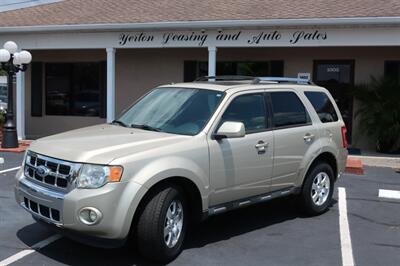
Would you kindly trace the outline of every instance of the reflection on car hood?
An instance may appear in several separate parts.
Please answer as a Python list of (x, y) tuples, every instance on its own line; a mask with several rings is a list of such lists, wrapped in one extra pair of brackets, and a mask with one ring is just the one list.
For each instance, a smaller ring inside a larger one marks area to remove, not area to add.
[(70, 131), (63, 133), (39, 139), (31, 144), (30, 150), (37, 153), (51, 157), (69, 161), (87, 163), (108, 164), (113, 160), (133, 153), (137, 153), (165, 146), (173, 145), (179, 142), (186, 140), (191, 137), (166, 133), (149, 131), (138, 129), (128, 128), (120, 126), (107, 124), (103, 124)]

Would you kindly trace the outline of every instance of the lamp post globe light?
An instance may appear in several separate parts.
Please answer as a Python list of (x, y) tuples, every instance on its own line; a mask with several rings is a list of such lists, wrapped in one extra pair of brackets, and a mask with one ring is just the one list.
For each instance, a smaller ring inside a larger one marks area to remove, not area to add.
[(3, 138), (1, 148), (14, 148), (18, 147), (18, 140), (17, 133), (14, 116), (13, 107), (13, 81), (14, 75), (20, 71), (24, 72), (27, 68), (27, 66), (32, 60), (32, 55), (27, 51), (22, 51), (18, 52), (18, 47), (16, 43), (12, 41), (8, 41), (4, 44), (3, 49), (0, 49), (0, 61), (2, 69), (7, 72), (8, 76), (7, 82), (8, 84), (8, 101), (7, 106), (6, 121), (3, 127)]

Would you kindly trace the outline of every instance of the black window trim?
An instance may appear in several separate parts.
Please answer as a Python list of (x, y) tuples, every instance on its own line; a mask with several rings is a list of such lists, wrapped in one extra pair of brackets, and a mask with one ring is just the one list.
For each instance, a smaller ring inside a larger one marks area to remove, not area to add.
[[(282, 89), (284, 90), (279, 90), (270, 92), (266, 92), (268, 100), (268, 104), (270, 107), (271, 111), (270, 111), (272, 130), (278, 130), (292, 128), (308, 126), (313, 125), (313, 122), (311, 116), (310, 116), (305, 104), (304, 103), (301, 98), (301, 97), (298, 96), (296, 92), (290, 89)], [(297, 96), (304, 108), (309, 121), (310, 122), (304, 123), (291, 125), (276, 127), (274, 122), (273, 115), (273, 108), (271, 96), (272, 95), (270, 94), (275, 92), (289, 92), (293, 93)]]
[(271, 115), (269, 106), (267, 103), (265, 96), (266, 95), (265, 91), (253, 91), (249, 92), (245, 92), (245, 93), (238, 92), (237, 96), (235, 93), (231, 98), (230, 98), (226, 104), (226, 108), (221, 112), (221, 114), (217, 120), (218, 120), (212, 134), (212, 138), (216, 135), (218, 130), (221, 125), (221, 121), (222, 117), (229, 106), (232, 102), (234, 100), (238, 97), (245, 95), (251, 95), (258, 94), (263, 95), (264, 109), (266, 119), (266, 123), (267, 127), (263, 129), (253, 130), (247, 131), (249, 130), (245, 130), (245, 134), (247, 135), (264, 132), (272, 131), (273, 129), (271, 121)]
[[(326, 93), (322, 91), (312, 90), (304, 90), (303, 93), (305, 97), (309, 102), (313, 108), (319, 120), (322, 124), (336, 123), (340, 121), (338, 113), (338, 110), (336, 110), (336, 107), (335, 107), (327, 93)], [(331, 121), (325, 122), (321, 121), (321, 119), (317, 111), (313, 105), (311, 101), (307, 96), (306, 93), (308, 92), (316, 92), (324, 94), (328, 99), (331, 103), (333, 107), (336, 114), (337, 120), (335, 121)]]

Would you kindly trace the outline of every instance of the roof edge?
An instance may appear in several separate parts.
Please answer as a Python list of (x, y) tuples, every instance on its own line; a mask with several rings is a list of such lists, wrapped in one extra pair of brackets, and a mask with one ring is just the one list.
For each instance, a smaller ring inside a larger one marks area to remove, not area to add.
[(356, 17), (352, 18), (323, 18), (301, 19), (275, 19), (253, 20), (224, 20), (202, 21), (184, 21), (162, 22), (140, 23), (123, 23), (101, 24), (77, 24), (30, 26), (0, 27), (0, 33), (40, 32), (69, 31), (96, 31), (137, 30), (148, 30), (183, 29), (221, 28), (254, 27), (283, 26), (329, 26), (362, 25), (382, 25), (386, 24), (395, 25), (400, 24), (400, 17)]

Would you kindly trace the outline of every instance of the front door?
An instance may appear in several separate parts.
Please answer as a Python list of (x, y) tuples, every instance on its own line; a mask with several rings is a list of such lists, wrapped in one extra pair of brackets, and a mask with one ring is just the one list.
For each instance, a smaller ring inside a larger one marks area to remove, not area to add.
[(348, 142), (351, 143), (352, 129), (353, 103), (353, 98), (350, 93), (350, 89), (354, 86), (354, 60), (318, 60), (314, 62), (314, 73), (313, 78), (315, 83), (329, 90), (336, 102), (346, 125), (348, 134), (347, 133)]
[(219, 140), (209, 139), (210, 158), (210, 182), (214, 192), (210, 196), (210, 205), (212, 206), (269, 192), (272, 173), (273, 139), (273, 135), (269, 125), (264, 96), (264, 92), (257, 92), (251, 93), (247, 92), (239, 95), (233, 96), (229, 104), (218, 121), (217, 129), (223, 122), (228, 121), (242, 122), (245, 126), (246, 133), (245, 137), (239, 138), (227, 138)]

